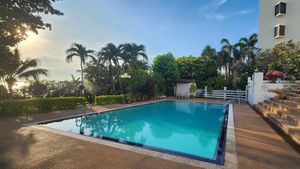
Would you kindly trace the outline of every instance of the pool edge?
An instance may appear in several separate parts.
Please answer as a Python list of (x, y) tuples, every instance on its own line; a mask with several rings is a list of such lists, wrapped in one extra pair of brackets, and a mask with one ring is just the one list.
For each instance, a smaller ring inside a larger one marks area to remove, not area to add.
[[(142, 147), (138, 147), (110, 141), (97, 138), (89, 137), (85, 136), (56, 129), (51, 128), (44, 126), (36, 125), (47, 122), (54, 121), (55, 119), (43, 121), (42, 122), (32, 123), (30, 127), (62, 135), (75, 138), (82, 140), (100, 144), (112, 147), (130, 151), (164, 159), (185, 164), (190, 165), (197, 167), (208, 168), (237, 168), (236, 148), (235, 143), (234, 121), (233, 120), (233, 105), (229, 105), (228, 114), (226, 134), (225, 151), (225, 161), (224, 165), (215, 164), (210, 162), (200, 161), (196, 159), (192, 159), (163, 152), (160, 152), (153, 150), (146, 149)], [(166, 100), (162, 100), (143, 103), (132, 105), (128, 105), (124, 107), (99, 111), (101, 113), (115, 110), (143, 105), (165, 101), (170, 101), (167, 98)], [(66, 119), (66, 117), (62, 118), (57, 118), (56, 120)], [(170, 100), (171, 102), (175, 100)], [(74, 117), (76, 116), (71, 116)]]

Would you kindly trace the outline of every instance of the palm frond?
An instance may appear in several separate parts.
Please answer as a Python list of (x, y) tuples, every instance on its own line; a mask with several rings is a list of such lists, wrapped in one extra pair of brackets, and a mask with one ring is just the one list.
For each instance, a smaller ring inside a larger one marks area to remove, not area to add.
[(221, 44), (229, 45), (230, 43), (228, 39), (224, 38), (221, 40)]
[(30, 78), (32, 78), (36, 80), (41, 75), (47, 76), (48, 74), (48, 70), (40, 68), (35, 69), (29, 70), (18, 75), (19, 78), (24, 78), (28, 80)]
[(16, 74), (19, 74), (30, 68), (36, 67), (38, 64), (38, 59), (33, 59), (31, 60), (27, 60), (21, 64), (21, 65), (16, 72)]
[(66, 57), (65, 59), (67, 63), (68, 63), (72, 62), (72, 58), (75, 56), (78, 56), (78, 53), (69, 53)]

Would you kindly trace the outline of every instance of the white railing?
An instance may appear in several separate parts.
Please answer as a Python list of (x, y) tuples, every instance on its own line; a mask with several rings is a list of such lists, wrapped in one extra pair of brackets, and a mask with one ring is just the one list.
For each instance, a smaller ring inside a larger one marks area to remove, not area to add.
[(196, 97), (212, 98), (216, 99), (229, 100), (238, 100), (239, 102), (242, 101), (246, 101), (247, 97), (247, 95), (246, 91), (238, 90), (227, 90), (227, 89), (225, 86), (223, 90), (208, 90), (206, 86), (205, 89), (197, 89), (196, 92)]

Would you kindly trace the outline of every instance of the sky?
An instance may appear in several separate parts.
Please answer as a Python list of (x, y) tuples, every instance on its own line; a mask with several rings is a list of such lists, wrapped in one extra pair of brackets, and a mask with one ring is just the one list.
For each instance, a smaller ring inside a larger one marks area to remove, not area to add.
[(126, 42), (134, 42), (138, 44), (142, 44), (146, 46), (146, 52), (149, 58), (149, 64), (156, 55), (162, 54), (170, 52), (176, 57), (192, 55), (199, 56), (206, 45), (210, 45), (218, 50), (221, 46), (220, 42), (222, 38), (227, 38), (233, 43), (237, 42), (241, 37), (247, 37), (254, 33), (258, 33), (258, 0), (64, 0), (53, 3), (53, 6), (63, 12), (64, 16), (42, 16), (44, 21), (52, 24), (52, 30), (41, 30), (38, 35), (29, 32), (29, 37), (18, 45), (21, 55), (23, 59), (32, 58), (40, 58), (40, 66), (49, 70), (49, 75), (46, 79), (55, 80), (71, 80), (71, 73), (78, 77), (79, 59), (74, 59), (72, 63), (65, 63), (65, 50), (70, 47), (73, 42), (80, 43), (90, 49), (98, 51), (108, 43), (113, 43), (117, 45)]

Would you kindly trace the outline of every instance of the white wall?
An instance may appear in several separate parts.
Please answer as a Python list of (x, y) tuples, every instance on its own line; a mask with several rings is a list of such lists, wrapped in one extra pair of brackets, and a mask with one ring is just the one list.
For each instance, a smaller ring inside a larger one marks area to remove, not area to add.
[(181, 96), (190, 97), (190, 89), (191, 83), (177, 83), (176, 88), (176, 96)]
[(248, 87), (247, 85), (248, 93), (248, 99), (247, 99), (249, 104), (254, 105), (269, 99), (272, 98), (276, 97), (276, 94), (272, 92), (269, 91), (271, 90), (278, 89), (282, 89), (283, 87), (283, 83), (271, 83), (263, 80), (263, 73), (261, 72), (255, 72), (251, 79), (248, 79)]
[[(296, 41), (300, 41), (300, 0), (260, 0), (259, 26), (258, 39), (258, 44), (260, 48), (265, 49), (270, 48), (279, 43), (283, 41), (287, 41), (293, 39), (296, 43)], [(286, 15), (279, 16), (275, 16), (274, 14), (275, 6), (278, 2), (286, 2), (287, 4), (287, 11)], [(285, 25), (285, 37), (276, 39), (274, 37), (274, 27), (279, 24)]]

